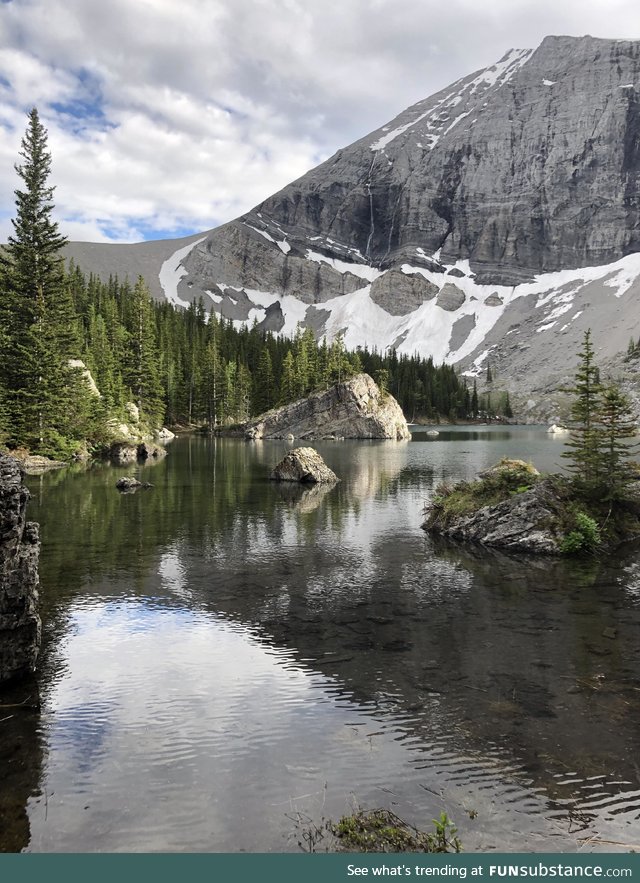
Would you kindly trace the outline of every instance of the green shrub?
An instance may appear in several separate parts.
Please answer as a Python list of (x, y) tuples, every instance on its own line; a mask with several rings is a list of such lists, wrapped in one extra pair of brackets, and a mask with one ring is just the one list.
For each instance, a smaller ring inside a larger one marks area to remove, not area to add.
[(596, 521), (591, 517), (583, 512), (577, 512), (575, 516), (575, 523), (573, 529), (568, 532), (563, 538), (560, 544), (560, 550), (562, 554), (570, 555), (583, 553), (594, 552), (600, 545), (601, 541), (600, 530)]

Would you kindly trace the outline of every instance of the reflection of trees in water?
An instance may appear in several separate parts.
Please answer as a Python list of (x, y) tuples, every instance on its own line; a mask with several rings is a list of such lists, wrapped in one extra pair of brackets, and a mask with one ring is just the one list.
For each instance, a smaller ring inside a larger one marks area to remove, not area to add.
[[(587, 800), (593, 796), (591, 776), (602, 776), (601, 791), (613, 795), (637, 789), (635, 750), (640, 736), (640, 684), (635, 635), (640, 618), (613, 584), (607, 566), (593, 561), (582, 564), (511, 556), (424, 539), (421, 551), (413, 540), (382, 537), (372, 552), (376, 569), (363, 581), (349, 578), (349, 560), (341, 558), (333, 581), (314, 567), (312, 551), (299, 553), (294, 571), (279, 566), (261, 574), (259, 590), (235, 596), (228, 615), (259, 627), (270, 640), (293, 650), (304, 663), (336, 679), (353, 699), (393, 715), (399, 727), (415, 736), (427, 747), (444, 743), (449, 750), (484, 752), (489, 744), (516, 763), (550, 798)], [(570, 784), (562, 781), (568, 772), (577, 773)], [(611, 806), (625, 807), (623, 798)]]
[[(155, 488), (124, 497), (116, 493), (114, 480), (126, 471), (101, 466), (84, 473), (50, 475), (41, 480), (41, 510), (29, 516), (41, 520), (43, 541), (42, 575), (46, 635), (55, 641), (65, 628), (65, 603), (79, 592), (90, 593), (92, 584), (108, 593), (111, 579), (121, 593), (124, 578), (131, 593), (146, 596), (169, 591), (157, 576), (161, 566), (180, 569), (179, 598), (256, 627), (268, 642), (285, 646), (307, 665), (337, 679), (346, 694), (392, 715), (426, 747), (440, 741), (453, 748), (483, 752), (490, 743), (517, 762), (549, 796), (572, 796), (580, 786), (560, 786), (554, 774), (575, 770), (582, 776), (608, 774), (637, 783), (634, 754), (640, 735), (640, 685), (637, 654), (638, 611), (617, 581), (624, 564), (577, 563), (511, 556), (428, 538), (418, 530), (396, 529), (395, 512), (408, 493), (430, 488), (436, 479), (430, 466), (407, 464), (405, 445), (317, 445), (322, 456), (344, 480), (333, 487), (307, 490), (274, 485), (267, 477), (283, 446), (223, 439), (185, 439), (171, 450), (169, 459), (144, 471)], [(55, 652), (44, 659), (53, 678)]]
[(3, 686), (0, 692), (0, 783), (0, 852), (19, 852), (27, 847), (30, 841), (30, 829), (27, 811), (27, 803), (31, 796), (37, 793), (42, 772), (43, 751), (39, 729), (40, 719), (38, 689), (34, 679), (28, 678), (17, 684)]

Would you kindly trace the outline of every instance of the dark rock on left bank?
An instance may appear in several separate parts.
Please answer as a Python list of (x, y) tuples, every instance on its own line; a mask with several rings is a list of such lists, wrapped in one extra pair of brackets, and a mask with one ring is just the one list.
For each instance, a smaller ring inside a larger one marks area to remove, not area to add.
[(22, 472), (17, 461), (8, 456), (0, 454), (0, 683), (23, 676), (33, 671), (36, 662), (41, 636), (41, 624), (38, 612), (38, 593), (39, 581), (38, 568), (40, 545), (38, 524), (26, 521), (26, 506), (30, 495), (22, 482)]

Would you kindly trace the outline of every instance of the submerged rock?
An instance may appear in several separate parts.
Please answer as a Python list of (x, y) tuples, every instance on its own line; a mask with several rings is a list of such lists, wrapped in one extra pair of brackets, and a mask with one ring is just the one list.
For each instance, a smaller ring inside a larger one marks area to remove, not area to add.
[(131, 492), (141, 488), (151, 488), (153, 485), (147, 482), (142, 482), (134, 477), (125, 476), (117, 480), (116, 484), (116, 488), (122, 492)]
[(336, 483), (338, 479), (334, 472), (329, 468), (315, 449), (308, 447), (300, 447), (289, 451), (273, 470), (270, 476), (271, 480), (306, 483)]
[(274, 409), (243, 425), (245, 437), (249, 439), (272, 438), (286, 438), (290, 435), (300, 438), (332, 437), (405, 440), (411, 438), (406, 420), (398, 403), (391, 395), (380, 390), (369, 374), (360, 374), (324, 391), (313, 393), (307, 397), (280, 408)]
[(323, 502), (326, 495), (332, 491), (334, 483), (325, 483), (305, 484), (282, 481), (276, 484), (278, 495), (286, 505), (300, 513), (307, 514), (319, 508)]
[(51, 470), (59, 469), (68, 465), (66, 462), (52, 459), (44, 456), (30, 454), (23, 456), (17, 456), (16, 458), (19, 462), (21, 467), (26, 474), (31, 475), (40, 475)]
[(141, 460), (146, 460), (150, 459), (155, 460), (161, 459), (165, 457), (167, 453), (164, 447), (153, 442), (146, 441), (141, 443), (137, 446), (137, 457)]
[(40, 545), (38, 524), (25, 521), (25, 511), (30, 492), (22, 485), (22, 475), (18, 462), (9, 456), (0, 455), (0, 681), (26, 675), (34, 669), (40, 643), (41, 625), (37, 609), (39, 580), (38, 567)]
[(117, 442), (112, 444), (109, 453), (109, 458), (114, 464), (121, 465), (125, 465), (131, 463), (135, 463), (137, 460), (137, 446), (126, 442)]

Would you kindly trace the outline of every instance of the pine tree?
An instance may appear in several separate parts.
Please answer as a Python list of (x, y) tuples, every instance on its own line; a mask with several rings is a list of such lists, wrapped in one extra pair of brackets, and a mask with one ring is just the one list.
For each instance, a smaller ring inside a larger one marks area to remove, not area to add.
[(255, 387), (253, 399), (253, 413), (258, 414), (263, 413), (274, 406), (276, 399), (276, 394), (272, 359), (268, 347), (264, 345), (260, 354), (257, 370), (255, 376)]
[(130, 340), (130, 348), (125, 380), (133, 395), (140, 412), (149, 418), (151, 422), (157, 424), (162, 421), (164, 415), (163, 392), (159, 375), (159, 364), (154, 317), (149, 291), (141, 275), (136, 282), (130, 304), (129, 328)]
[(629, 463), (630, 458), (637, 445), (629, 444), (628, 439), (637, 434), (637, 428), (628, 398), (615, 385), (609, 385), (602, 392), (602, 402), (599, 416), (600, 432), (599, 444), (600, 464), (599, 470), (605, 498), (611, 501), (620, 497), (632, 474), (632, 470)]
[(280, 404), (286, 404), (295, 400), (297, 396), (297, 374), (292, 350), (288, 350), (283, 361), (280, 382)]
[(577, 479), (586, 485), (595, 486), (600, 479), (601, 465), (599, 455), (600, 440), (597, 423), (602, 389), (599, 378), (599, 371), (594, 360), (595, 355), (591, 339), (590, 328), (584, 335), (583, 347), (579, 354), (579, 364), (575, 374), (575, 385), (567, 390), (575, 396), (571, 409), (571, 434), (567, 444), (567, 450), (561, 455), (570, 461), (569, 469), (573, 471)]
[(25, 188), (16, 190), (16, 218), (12, 220), (14, 230), (0, 259), (0, 324), (5, 328), (0, 343), (0, 383), (6, 394), (6, 420), (14, 441), (47, 452), (63, 451), (65, 444), (64, 436), (78, 436), (80, 429), (74, 422), (74, 415), (85, 411), (87, 390), (78, 371), (69, 367), (69, 360), (80, 355), (80, 345), (70, 290), (66, 286), (60, 250), (66, 241), (52, 218), (54, 189), (47, 184), (51, 166), (51, 157), (47, 145), (47, 131), (40, 122), (37, 110), (33, 107), (28, 116), (28, 125), (21, 143), (20, 155), (23, 161), (14, 167)]
[(504, 412), (504, 416), (508, 419), (513, 418), (513, 411), (510, 402), (509, 392), (507, 391), (505, 395)]
[(473, 390), (471, 398), (471, 412), (474, 419), (477, 418), (478, 414), (479, 407), (477, 387), (477, 382), (475, 378), (474, 379)]

